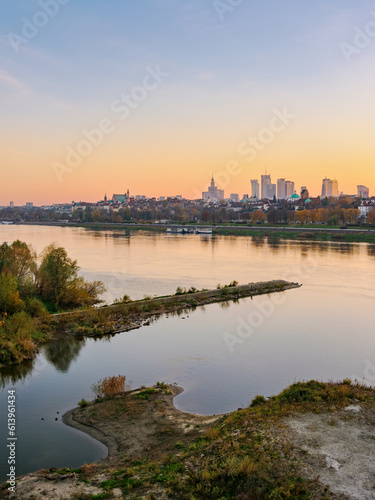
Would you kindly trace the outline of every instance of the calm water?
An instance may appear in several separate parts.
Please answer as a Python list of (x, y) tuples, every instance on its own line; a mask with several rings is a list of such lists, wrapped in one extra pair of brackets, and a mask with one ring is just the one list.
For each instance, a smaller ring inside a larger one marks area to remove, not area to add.
[[(256, 394), (273, 395), (297, 380), (314, 378), (332, 380), (353, 377), (374, 384), (372, 367), (375, 363), (374, 307), (375, 291), (374, 274), (375, 246), (363, 244), (275, 242), (249, 237), (228, 237), (178, 236), (146, 233), (92, 232), (81, 229), (16, 226), (0, 226), (0, 241), (12, 241), (17, 238), (31, 243), (38, 252), (53, 241), (65, 247), (73, 258), (77, 259), (86, 279), (101, 279), (107, 287), (106, 301), (111, 301), (126, 293), (133, 298), (172, 293), (179, 286), (213, 287), (237, 279), (240, 283), (279, 278), (302, 282), (304, 287), (276, 295), (280, 304), (274, 304), (275, 295), (242, 300), (238, 303), (215, 304), (173, 316), (159, 318), (148, 327), (107, 338), (63, 341), (46, 346), (37, 359), (17, 367), (0, 370), (4, 388), (1, 394), (0, 425), (6, 427), (6, 390), (15, 388), (17, 396), (17, 474), (53, 466), (77, 466), (106, 456), (106, 448), (85, 435), (62, 424), (60, 418), (63, 413), (76, 405), (81, 398), (92, 399), (91, 385), (103, 377), (121, 373), (133, 381), (133, 387), (152, 384), (159, 380), (182, 385), (185, 390), (175, 401), (178, 409), (203, 414), (227, 412), (247, 405)], [(1, 480), (7, 472), (4, 438), (1, 442)]]

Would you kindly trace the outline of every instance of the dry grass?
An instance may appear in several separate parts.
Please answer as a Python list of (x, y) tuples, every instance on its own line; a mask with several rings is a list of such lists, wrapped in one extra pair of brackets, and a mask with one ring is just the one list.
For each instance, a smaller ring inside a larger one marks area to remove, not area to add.
[(105, 398), (112, 397), (116, 395), (121, 394), (125, 392), (125, 383), (126, 377), (122, 375), (107, 377), (98, 381), (98, 383), (93, 385), (92, 389), (96, 396), (100, 398)]

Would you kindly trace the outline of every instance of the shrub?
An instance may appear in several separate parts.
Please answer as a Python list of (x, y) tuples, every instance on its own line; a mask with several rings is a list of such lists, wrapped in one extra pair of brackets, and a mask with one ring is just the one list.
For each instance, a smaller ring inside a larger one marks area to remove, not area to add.
[(87, 405), (88, 404), (86, 400), (84, 399), (82, 399), (82, 400), (78, 402), (78, 404), (81, 408), (85, 408)]
[(49, 314), (45, 306), (40, 300), (35, 297), (30, 298), (26, 299), (25, 305), (25, 309), (28, 314), (32, 317), (44, 317), (48, 315)]
[(253, 407), (266, 403), (266, 401), (265, 397), (261, 395), (257, 395), (252, 401), (250, 405), (250, 407)]
[(98, 381), (98, 383), (91, 386), (91, 388), (97, 397), (102, 398), (111, 397), (125, 392), (125, 383), (126, 377), (122, 375), (107, 377)]

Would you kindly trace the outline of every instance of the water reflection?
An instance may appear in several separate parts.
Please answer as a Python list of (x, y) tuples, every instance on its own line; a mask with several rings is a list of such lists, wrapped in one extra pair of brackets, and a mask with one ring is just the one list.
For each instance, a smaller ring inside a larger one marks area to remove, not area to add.
[(251, 235), (251, 240), (254, 246), (257, 247), (261, 247), (265, 246), (267, 238), (266, 236), (256, 235), (252, 236)]
[(43, 353), (45, 357), (50, 363), (54, 365), (57, 370), (63, 373), (68, 372), (72, 362), (77, 359), (82, 348), (86, 343), (85, 339), (71, 338), (67, 338), (65, 339), (60, 339), (46, 344), (43, 349)]
[(14, 365), (1, 368), (0, 373), (0, 387), (4, 389), (6, 385), (13, 385), (20, 381), (27, 379), (27, 376), (32, 373), (35, 365), (35, 360), (27, 360), (18, 365)]

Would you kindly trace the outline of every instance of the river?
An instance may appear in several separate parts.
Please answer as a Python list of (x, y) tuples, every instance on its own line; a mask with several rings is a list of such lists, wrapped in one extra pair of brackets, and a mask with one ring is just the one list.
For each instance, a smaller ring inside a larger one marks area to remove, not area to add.
[[(272, 296), (261, 296), (228, 303), (214, 304), (177, 315), (163, 316), (140, 329), (106, 338), (59, 341), (44, 346), (36, 360), (0, 370), (1, 390), (0, 426), (6, 431), (6, 398), (8, 390), (16, 390), (17, 431), (17, 475), (48, 467), (78, 466), (105, 457), (107, 448), (84, 434), (61, 423), (61, 415), (83, 398), (92, 399), (91, 385), (106, 376), (124, 374), (134, 388), (160, 381), (179, 384), (186, 390), (174, 400), (180, 410), (203, 414), (228, 412), (247, 405), (256, 394), (273, 395), (297, 380), (338, 380), (347, 377), (375, 385), (374, 282), (375, 245), (317, 242), (277, 241), (259, 237), (231, 236), (170, 235), (149, 232), (93, 231), (80, 228), (24, 226), (0, 226), (0, 242), (18, 239), (31, 243), (38, 252), (53, 242), (65, 247), (71, 257), (77, 260), (86, 279), (101, 279), (108, 289), (104, 298), (108, 303), (127, 293), (133, 299), (172, 293), (179, 287), (209, 288), (236, 280), (241, 284), (272, 279), (285, 279), (302, 283), (303, 287)], [(1, 432), (0, 479), (4, 480), (8, 471), (5, 435)]]

